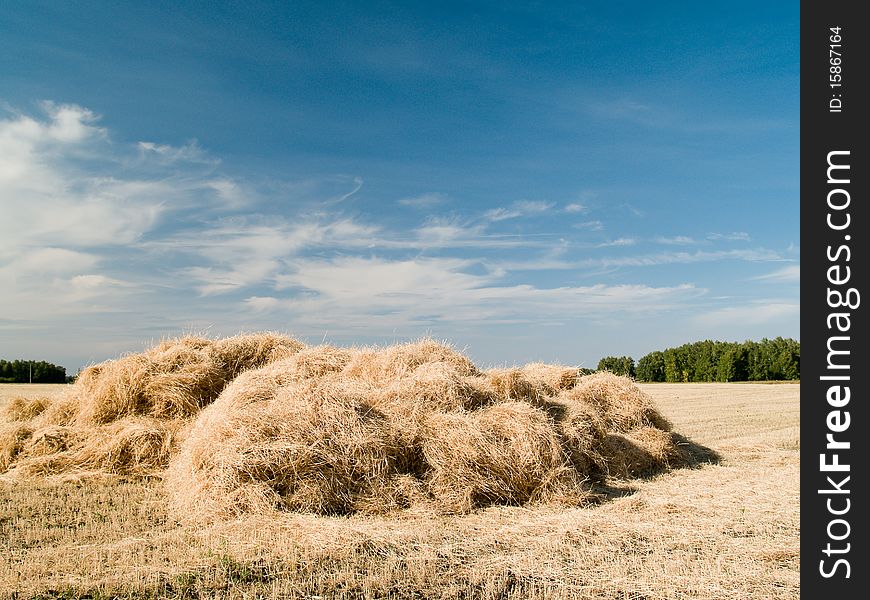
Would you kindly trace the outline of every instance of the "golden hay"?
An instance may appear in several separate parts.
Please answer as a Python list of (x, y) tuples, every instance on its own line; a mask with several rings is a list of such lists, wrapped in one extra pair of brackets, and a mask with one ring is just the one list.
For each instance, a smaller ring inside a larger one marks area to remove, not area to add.
[(429, 489), (440, 509), (461, 512), (495, 503), (520, 504), (545, 497), (550, 489), (555, 487), (571, 474), (564, 450), (546, 414), (540, 410), (523, 402), (507, 402), (472, 413), (433, 413), (426, 421), (427, 435), (423, 443), (423, 454), (430, 469)]
[(7, 474), (10, 478), (34, 476), (63, 475), (69, 477), (80, 478), (98, 475), (123, 475), (146, 476), (159, 475), (168, 465), (170, 456), (176, 448), (179, 434), (185, 422), (178, 420), (162, 420), (146, 417), (128, 417), (112, 423), (85, 428), (79, 427), (48, 426), (34, 431)]
[(7, 470), (15, 461), (26, 445), (28, 440), (33, 432), (33, 428), (19, 422), (0, 424), (0, 472)]
[(535, 362), (527, 364), (521, 367), (521, 370), (526, 379), (536, 385), (543, 385), (554, 391), (568, 389), (575, 386), (581, 376), (579, 368)]
[(465, 357), (438, 343), (426, 341), (394, 347), (345, 351), (325, 346), (311, 348), (242, 375), (229, 384), (217, 400), (202, 411), (167, 472), (167, 489), (180, 519), (197, 521), (262, 511), (291, 510), (325, 513), (374, 512), (424, 505), (439, 511), (465, 511), (495, 503), (517, 504), (557, 499), (581, 504), (589, 495), (590, 483), (604, 479), (610, 471), (616, 476), (631, 476), (680, 462), (680, 454), (670, 435), (654, 427), (664, 423), (648, 399), (629, 379), (606, 373), (575, 379), (566, 368), (536, 365), (479, 372)]
[(421, 364), (411, 372), (402, 377), (384, 384), (375, 395), (374, 402), (379, 406), (385, 405), (389, 406), (403, 405), (407, 409), (418, 409), (425, 412), (436, 411), (448, 411), (460, 409), (471, 410), (495, 402), (498, 398), (497, 393), (476, 378), (464, 376), (453, 363), (440, 361)]
[(25, 457), (45, 456), (55, 454), (66, 451), (69, 447), (72, 435), (74, 435), (74, 431), (69, 427), (57, 425), (49, 425), (35, 430), (34, 430), (23, 451)]
[(305, 345), (290, 338), (270, 332), (237, 336), (216, 341), (190, 336), (164, 341), (147, 351), (89, 367), (56, 400), (14, 401), (4, 411), (5, 419), (26, 422), (32, 435), (21, 444), (11, 442), (11, 433), (3, 437), (6, 448), (1, 471), (12, 469), (13, 475), (32, 474), (54, 474), (66, 471), (149, 475), (165, 468), (184, 419), (192, 416), (218, 396), (225, 386), (242, 372), (297, 353)]
[[(202, 412), (167, 473), (167, 484), (173, 508), (180, 514), (194, 519), (278, 509), (337, 514), (354, 511), (359, 498), (376, 495), (385, 486), (401, 448), (395, 447), (386, 418), (336, 379), (326, 378), (309, 382), (272, 386), (272, 394), (263, 394), (266, 387), (248, 378), (248, 385), (232, 385), (217, 401)], [(252, 391), (256, 399), (246, 397)], [(246, 396), (241, 401), (233, 396)]]
[(19, 397), (14, 397), (4, 406), (1, 414), (4, 419), (8, 421), (30, 421), (43, 412), (53, 401), (47, 397), (37, 397), (33, 398)]
[(656, 409), (650, 396), (638, 388), (629, 378), (606, 372), (601, 372), (581, 377), (573, 388), (563, 391), (558, 398), (582, 402), (597, 408), (604, 418), (606, 428), (622, 432), (643, 426), (652, 426), (667, 431), (671, 430), (671, 425)]
[(287, 381), (304, 381), (321, 378), (328, 375), (342, 371), (351, 360), (355, 354), (353, 350), (326, 345), (306, 348), (281, 361), (280, 371)]
[(386, 511), (416, 507), (449, 512), (466, 511), (496, 503), (515, 504), (542, 501), (581, 503), (591, 496), (591, 484), (609, 477), (636, 477), (692, 462), (683, 438), (668, 432), (670, 426), (632, 381), (606, 372), (582, 377), (576, 368), (535, 363), (521, 367), (480, 371), (466, 356), (432, 339), (378, 349), (339, 348), (326, 345), (308, 347), (288, 337), (269, 333), (242, 335), (217, 341), (191, 336), (164, 341), (149, 350), (90, 367), (55, 400), (15, 400), (3, 411), (0, 426), (0, 470), (4, 478), (39, 476), (74, 478), (109, 475), (164, 476), (172, 507), (180, 520), (203, 521), (250, 513), (297, 511), (331, 514)]
[(688, 456), (678, 445), (674, 434), (651, 426), (644, 426), (629, 432), (609, 434), (605, 439), (602, 448), (609, 476), (619, 478), (640, 477), (653, 474), (671, 467), (685, 466), (688, 462)]
[(549, 402), (547, 410), (556, 422), (556, 429), (561, 438), (567, 454), (576, 472), (591, 480), (600, 481), (606, 476), (606, 461), (602, 453), (602, 445), (607, 435), (604, 416), (597, 408), (580, 400), (570, 399), (562, 395)]
[(442, 362), (451, 364), (461, 376), (476, 376), (481, 373), (469, 359), (448, 345), (428, 338), (416, 342), (389, 346), (382, 349), (368, 349), (358, 351), (342, 372), (348, 377), (379, 384), (401, 378), (412, 372), (421, 365), (427, 363)]
[(289, 357), (305, 348), (305, 344), (296, 340), (283, 335), (271, 332), (244, 334), (216, 340), (207, 348), (216, 361), (223, 364), (230, 378), (234, 377), (243, 371), (285, 358)]
[(539, 406), (543, 401), (554, 393), (554, 389), (542, 381), (530, 380), (522, 369), (516, 368), (503, 368), (501, 369), (492, 369), (485, 371), (484, 376), (486, 380), (498, 396), (507, 399), (528, 402)]
[(52, 398), (45, 408), (38, 415), (34, 416), (31, 422), (35, 428), (51, 425), (70, 425), (75, 419), (79, 406), (79, 400), (76, 392), (73, 386), (67, 388), (59, 396)]
[(191, 416), (215, 399), (227, 384), (245, 370), (257, 368), (274, 360), (290, 356), (303, 348), (303, 344), (290, 338), (271, 333), (262, 333), (237, 336), (216, 341), (190, 336), (164, 341), (147, 352), (131, 355), (90, 367), (82, 373), (76, 383), (80, 404), (76, 418), (79, 423), (108, 423), (124, 416), (140, 415), (158, 418), (175, 418)]

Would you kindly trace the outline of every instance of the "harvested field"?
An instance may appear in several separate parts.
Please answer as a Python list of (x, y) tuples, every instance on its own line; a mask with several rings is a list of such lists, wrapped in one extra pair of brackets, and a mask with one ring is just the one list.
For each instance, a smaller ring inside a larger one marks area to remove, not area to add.
[[(502, 397), (485, 378), (459, 363), (446, 370), (429, 368), (410, 396), (389, 384), (377, 396), (386, 420), (363, 438), (390, 430), (389, 424), (410, 424), (433, 471), (429, 479), (412, 476), (413, 468), (391, 480), (383, 499), (393, 511), (357, 509), (348, 516), (323, 516), (286, 510), (242, 511), (204, 525), (177, 512), (167, 500), (162, 477), (8, 477), (0, 481), (0, 594), (24, 598), (42, 595), (147, 597), (390, 598), (794, 598), (799, 591), (798, 465), (799, 385), (655, 384), (638, 386), (649, 395), (634, 410), (607, 417), (595, 410), (596, 398), (541, 402), (540, 389), (560, 393), (561, 373), (536, 367), (545, 377), (500, 377), (504, 389), (517, 391)], [(617, 436), (640, 443), (659, 464), (669, 459), (663, 429), (668, 421), (675, 432), (719, 453), (721, 462), (637, 478), (624, 451), (622, 463), (606, 459)], [(580, 462), (588, 469), (604, 465), (610, 468), (591, 479), (597, 503), (526, 502), (544, 490), (558, 498), (560, 478), (535, 473), (531, 465), (562, 467)], [(260, 392), (220, 402), (263, 408), (266, 417), (289, 410), (299, 418), (316, 405), (275, 400), (298, 384), (249, 376)], [(431, 390), (466, 389), (433, 414), (398, 408), (405, 397), (426, 398)], [(344, 355), (320, 362), (299, 355), (299, 370), (329, 374), (354, 363)], [(487, 501), (477, 504), (454, 492), (459, 489), (513, 496), (513, 507)], [(454, 438), (502, 440), (493, 451), (486, 445), (467, 445), (469, 454), (453, 451)], [(280, 448), (272, 447), (253, 467), (274, 474)], [(354, 431), (354, 414), (330, 403), (317, 405), (351, 419), (335, 435)], [(359, 367), (361, 386), (378, 385), (377, 369)], [(480, 459), (480, 452), (513, 457), (504, 464)], [(459, 509), (443, 510), (431, 502), (439, 494)], [(537, 439), (532, 452), (505, 440)], [(8, 407), (10, 392), (0, 385), (0, 411)], [(53, 441), (48, 430), (41, 442), (50, 456)], [(328, 497), (308, 491), (297, 500)], [(372, 455), (376, 465), (393, 459)], [(463, 485), (454, 487), (449, 479), (460, 476)], [(98, 426), (117, 425), (133, 415)], [(389, 439), (377, 446), (389, 453)], [(483, 473), (472, 466), (489, 465)]]

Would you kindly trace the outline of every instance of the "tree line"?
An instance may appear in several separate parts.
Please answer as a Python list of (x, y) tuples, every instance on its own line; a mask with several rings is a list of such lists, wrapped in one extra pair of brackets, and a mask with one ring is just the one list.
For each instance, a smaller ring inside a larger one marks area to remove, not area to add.
[(68, 381), (66, 368), (43, 361), (12, 360), (14, 361), (0, 360), (0, 383), (64, 383)]
[(728, 342), (705, 340), (649, 353), (636, 362), (630, 357), (604, 357), (599, 361), (598, 369), (611, 371), (617, 374), (630, 376), (640, 381), (655, 382), (714, 382), (785, 380), (800, 380), (800, 343), (790, 338), (778, 337), (772, 340), (765, 338), (760, 341)]

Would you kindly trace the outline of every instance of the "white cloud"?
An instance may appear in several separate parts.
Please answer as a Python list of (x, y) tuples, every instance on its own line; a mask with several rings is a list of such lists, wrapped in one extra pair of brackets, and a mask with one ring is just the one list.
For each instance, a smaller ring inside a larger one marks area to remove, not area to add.
[(587, 109), (595, 115), (613, 119), (625, 120), (648, 126), (662, 126), (663, 116), (660, 111), (653, 110), (653, 106), (631, 98), (622, 98), (610, 98), (587, 103)]
[(62, 248), (46, 247), (7, 254), (4, 261), (6, 264), (0, 268), (0, 274), (9, 269), (17, 276), (38, 275), (87, 271), (95, 266), (98, 260), (96, 256), (86, 253), (74, 251)]
[(192, 256), (197, 265), (181, 269), (179, 275), (192, 282), (201, 295), (221, 294), (257, 284), (274, 284), (286, 261), (296, 256), (301, 250), (320, 247), (333, 249), (367, 247), (375, 242), (378, 228), (362, 225), (350, 219), (342, 219), (329, 222), (312, 221), (292, 224), (272, 219), (269, 224), (260, 219), (239, 217), (220, 221), (199, 231), (196, 237), (174, 237), (147, 246), (155, 250), (177, 253), (182, 252)]
[(351, 197), (361, 190), (364, 184), (364, 180), (360, 177), (354, 177), (353, 180), (354, 188), (348, 192), (342, 194), (337, 198), (332, 201), (338, 203), (343, 202)]
[(484, 213), (483, 219), (494, 222), (517, 218), (544, 214), (553, 208), (554, 204), (549, 202), (539, 201), (518, 201), (513, 203), (508, 207), (501, 207), (489, 210)]
[(44, 131), (48, 138), (59, 142), (70, 143), (79, 142), (95, 135), (104, 135), (106, 131), (90, 124), (99, 119), (93, 112), (76, 105), (58, 105), (52, 102), (42, 102), (42, 108), (49, 115), (50, 122)]
[(245, 299), (244, 304), (256, 312), (268, 312), (280, 308), (282, 302), (277, 298), (273, 297), (253, 296)]
[(158, 161), (164, 164), (169, 164), (181, 161), (217, 165), (220, 161), (210, 156), (199, 146), (197, 141), (193, 140), (182, 146), (173, 146), (165, 144), (159, 144), (152, 142), (140, 141), (137, 146), (142, 157), (147, 158), (157, 157)]
[(248, 206), (252, 203), (250, 195), (242, 187), (239, 183), (228, 178), (217, 178), (204, 181), (203, 187), (214, 191), (226, 209), (239, 209)]
[(416, 196), (403, 198), (397, 201), (399, 204), (416, 208), (421, 209), (431, 208), (443, 204), (447, 201), (447, 197), (445, 194), (437, 192), (430, 192)]
[(713, 241), (721, 240), (730, 241), (749, 241), (750, 237), (748, 233), (744, 232), (718, 233), (713, 233), (707, 234), (707, 239)]
[(604, 229), (604, 225), (602, 221), (598, 220), (589, 221), (578, 223), (573, 224), (572, 227), (576, 229), (592, 231), (600, 231)]
[(597, 259), (589, 259), (579, 263), (586, 266), (617, 267), (650, 266), (669, 264), (684, 264), (725, 260), (760, 261), (770, 261), (783, 260), (778, 253), (764, 249), (756, 249), (754, 250), (706, 251), (686, 252), (669, 252), (650, 255), (619, 257), (608, 257)]
[(796, 319), (800, 314), (800, 305), (794, 302), (781, 300), (760, 300), (750, 304), (719, 309), (694, 317), (695, 323), (705, 327), (758, 325), (766, 325), (787, 320)]
[(483, 227), (479, 226), (468, 227), (448, 221), (435, 219), (416, 229), (417, 240), (421, 246), (429, 247), (434, 246), (438, 247), (453, 246), (458, 243), (463, 244), (480, 238), (483, 234)]
[[(44, 104), (41, 116), (12, 114), (0, 119), (0, 310), (3, 331), (75, 330), (92, 341), (89, 357), (101, 335), (112, 338), (121, 327), (129, 339), (159, 336), (180, 328), (234, 332), (242, 328), (319, 328), (345, 331), (347, 336), (390, 335), (398, 328), (420, 332), (431, 327), (459, 333), (475, 328), (488, 333), (496, 323), (566, 323), (579, 331), (591, 322), (694, 313), (719, 302), (692, 284), (659, 286), (652, 280), (620, 281), (617, 267), (735, 260), (760, 261), (782, 260), (779, 254), (762, 248), (713, 252), (667, 252), (598, 258), (597, 248), (634, 246), (643, 240), (613, 232), (601, 246), (603, 222), (594, 220), (570, 224), (586, 212), (586, 195), (567, 205), (538, 201), (515, 202), (482, 214), (474, 209), (413, 221), (414, 212), (400, 211), (389, 218), (359, 202), (350, 213), (345, 202), (362, 189), (363, 179), (344, 175), (295, 181), (241, 180), (222, 173), (216, 160), (194, 142), (175, 147), (157, 142), (120, 143), (98, 126), (99, 116), (79, 106)], [(428, 210), (450, 200), (439, 192), (397, 200), (403, 205)], [(788, 267), (760, 277), (756, 281), (788, 281), (800, 273)], [(706, 313), (711, 323), (741, 316), (735, 308)], [(589, 267), (612, 267), (605, 283), (593, 279)], [(507, 233), (498, 222), (536, 216)], [(678, 236), (657, 241), (677, 245), (695, 241)], [(780, 314), (788, 318), (790, 301), (782, 300)], [(738, 232), (715, 239), (749, 239)], [(744, 286), (762, 286), (742, 276)], [(564, 235), (569, 226), (584, 233)], [(632, 212), (624, 204), (613, 209)]]
[(707, 293), (689, 284), (669, 287), (653, 287), (641, 285), (597, 285), (574, 287), (542, 288), (527, 284), (506, 284), (502, 282), (502, 272), (490, 270), (474, 274), (474, 268), (483, 266), (469, 260), (440, 258), (436, 259), (394, 260), (352, 257), (329, 260), (298, 259), (292, 263), (294, 270), (281, 278), (281, 288), (294, 288), (295, 294), (288, 298), (252, 296), (245, 302), (257, 311), (286, 311), (308, 325), (359, 327), (361, 321), (379, 327), (405, 325), (424, 322), (461, 323), (529, 322), (551, 317), (586, 319), (604, 315), (632, 314), (654, 314), (673, 309)]
[(81, 247), (131, 243), (152, 227), (162, 210), (169, 187), (164, 181), (120, 180), (110, 175), (86, 174), (69, 163), (71, 158), (106, 143), (104, 131), (92, 124), (98, 118), (88, 110), (72, 105), (57, 106), (46, 102), (47, 119), (42, 122), (20, 114), (0, 121), (0, 153), (3, 157), (0, 173), (0, 207), (4, 217), (0, 222), (0, 253), (32, 246), (66, 246)]
[(635, 245), (637, 242), (637, 240), (633, 238), (622, 237), (616, 239), (601, 243), (596, 246), (600, 248), (609, 247), (626, 247)]
[(74, 293), (86, 296), (92, 296), (105, 293), (106, 288), (111, 287), (125, 287), (128, 285), (123, 281), (98, 274), (91, 274), (87, 275), (77, 275), (64, 282), (70, 289)]
[(767, 274), (752, 278), (755, 280), (775, 283), (800, 283), (800, 265), (791, 265)]
[(673, 237), (657, 236), (654, 241), (659, 244), (668, 245), (692, 245), (697, 243), (696, 239), (686, 236), (675, 236)]

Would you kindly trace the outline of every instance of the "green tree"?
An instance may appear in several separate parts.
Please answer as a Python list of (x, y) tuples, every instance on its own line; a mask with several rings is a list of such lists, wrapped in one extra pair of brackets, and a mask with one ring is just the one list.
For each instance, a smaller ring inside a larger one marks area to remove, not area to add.
[(604, 357), (599, 361), (597, 370), (602, 371), (609, 371), (615, 374), (632, 377), (636, 376), (634, 359), (629, 356), (618, 357), (610, 356)]
[(43, 361), (32, 361), (16, 359), (12, 361), (0, 360), (0, 382), (9, 383), (64, 383), (66, 379), (66, 372), (65, 368)]
[[(637, 362), (637, 378), (644, 381), (691, 382), (729, 381), (800, 380), (800, 344), (796, 340), (778, 337), (772, 340), (765, 338), (758, 342), (748, 340), (741, 343), (704, 340), (649, 353)], [(618, 360), (614, 357), (609, 357), (610, 362)], [(608, 363), (611, 370), (617, 367)]]
[(731, 344), (727, 350), (721, 356), (717, 366), (717, 375), (716, 380), (723, 382), (746, 381), (748, 377), (748, 349), (742, 344)]
[(658, 382), (665, 382), (665, 365), (664, 354), (660, 351), (654, 351), (642, 357), (637, 364), (637, 377), (639, 381)]

